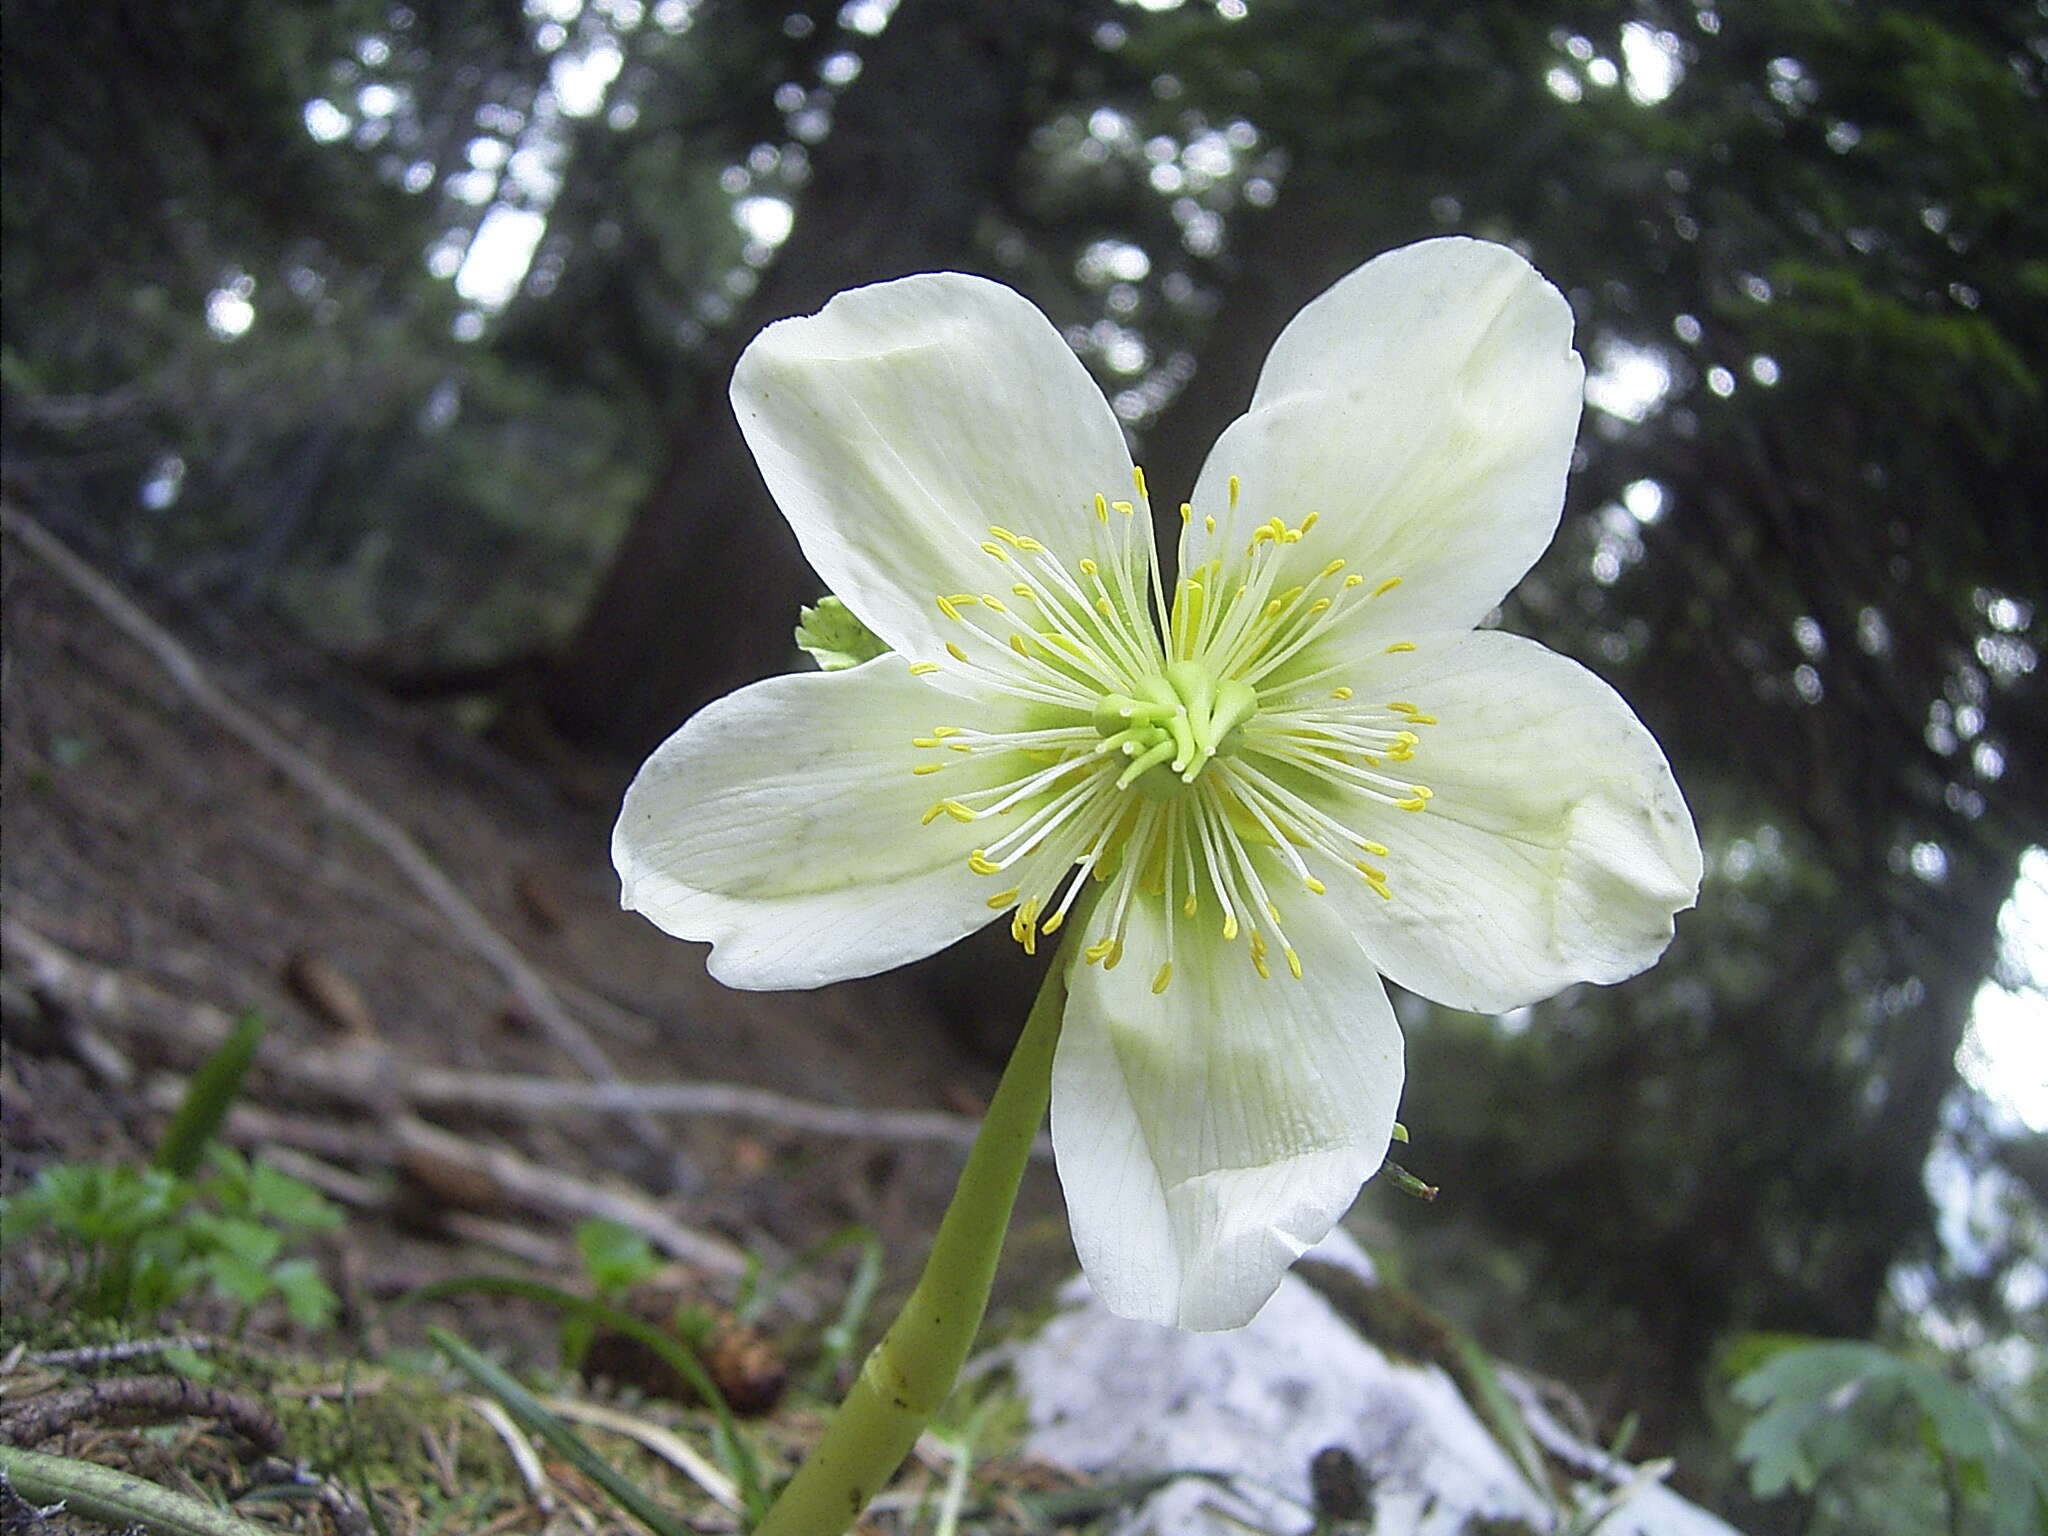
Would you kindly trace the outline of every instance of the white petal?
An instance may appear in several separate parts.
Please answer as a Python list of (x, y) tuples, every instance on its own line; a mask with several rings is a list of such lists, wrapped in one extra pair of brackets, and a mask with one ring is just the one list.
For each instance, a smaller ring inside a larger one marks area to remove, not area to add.
[(1384, 863), (1393, 899), (1385, 901), (1355, 881), (1330, 882), (1330, 898), (1340, 901), (1381, 971), (1403, 986), (1448, 1005), (1496, 1013), (1543, 998), (1576, 981), (1614, 982), (1653, 964), (1671, 939), (1674, 914), (1695, 901), (1703, 864), (1694, 825), (1660, 748), (1620, 696), (1585, 668), (1526, 639), (1493, 631), (1422, 642), (1416, 653), (1384, 656), (1356, 679), (1359, 697), (1411, 702), (1439, 722), (1416, 727), (1422, 743), (1402, 770), (1435, 793), (1424, 812), (1382, 811), (1369, 833), (1391, 848)]
[[(1376, 635), (1391, 638), (1470, 627), (1495, 606), (1547, 546), (1557, 526), (1582, 400), (1583, 366), (1571, 348), (1572, 314), (1564, 298), (1518, 255), (1504, 247), (1467, 239), (1438, 239), (1389, 252), (1355, 271), (1305, 308), (1282, 333), (1264, 368), (1249, 411), (1224, 433), (1205, 466), (1192, 502), (1218, 521), (1217, 553), (1240, 556), (1253, 529), (1276, 516), (1292, 527), (1314, 512), (1319, 523), (1288, 555), (1302, 581), (1336, 557), (1373, 585), (1398, 576), (1401, 586), (1355, 610)], [(1198, 514), (1190, 563), (1207, 558)], [(1239, 506), (1230, 510), (1227, 480), (1241, 481)]]
[(1098, 551), (1094, 497), (1131, 498), (1132, 466), (1117, 420), (1087, 371), (1051, 323), (1029, 302), (1003, 285), (959, 274), (927, 274), (841, 293), (817, 315), (772, 324), (747, 348), (735, 371), (731, 394), (739, 422), (766, 481), (818, 575), (876, 632), (908, 657), (945, 662), (944, 642), (959, 635), (938, 614), (936, 596), (1006, 587), (1015, 579), (981, 549), (993, 524), (1036, 538), (1069, 558)]
[(1150, 991), (1163, 934), (1157, 900), (1134, 903), (1125, 960), (1114, 972), (1076, 962), (1053, 1074), (1052, 1136), (1077, 1250), (1096, 1293), (1120, 1315), (1201, 1331), (1242, 1326), (1260, 1309), (1294, 1259), (1324, 1236), (1379, 1166), (1388, 1145), (1403, 1077), (1401, 1037), (1382, 985), (1352, 939), (1319, 903), (1298, 900), (1287, 927), (1305, 971), (1298, 982), (1277, 966), (1271, 980), (1258, 977), (1241, 943), (1226, 947), (1211, 931), (1191, 946), (1180, 928), (1174, 977), (1163, 995)]
[[(707, 706), (655, 751), (629, 788), (613, 838), (613, 859), (622, 879), (622, 902), (678, 937), (712, 942), (708, 970), (727, 985), (751, 989), (802, 988), (875, 973), (937, 951), (992, 920), (989, 882), (966, 869), (967, 853), (988, 834), (944, 816), (920, 826), (923, 813), (938, 799), (997, 781), (999, 765), (976, 758), (913, 749), (912, 740), (957, 713), (957, 700), (909, 675), (901, 656), (884, 656), (849, 671), (789, 674), (751, 685)], [(978, 707), (976, 724), (1000, 730), (1006, 710), (998, 700)], [(913, 776), (913, 763), (951, 759), (940, 774)]]

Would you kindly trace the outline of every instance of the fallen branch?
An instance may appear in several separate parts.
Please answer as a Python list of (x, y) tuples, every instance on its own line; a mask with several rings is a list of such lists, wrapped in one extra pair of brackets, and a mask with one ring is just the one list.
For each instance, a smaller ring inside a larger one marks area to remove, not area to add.
[[(624, 1102), (651, 1114), (718, 1117), (756, 1121), (788, 1130), (855, 1139), (971, 1146), (980, 1122), (951, 1112), (923, 1110), (872, 1110), (815, 1103), (748, 1086), (713, 1082), (628, 1083), (601, 1089), (574, 1081), (509, 1074), (472, 1073), (428, 1067), (407, 1073), (402, 1086), (406, 1098), (416, 1106), (547, 1114), (564, 1111), (599, 1112)], [(1040, 1137), (1033, 1155), (1050, 1158), (1050, 1142)]]
[(274, 1415), (253, 1399), (176, 1376), (147, 1376), (102, 1380), (86, 1386), (45, 1394), (11, 1406), (0, 1417), (0, 1439), (29, 1448), (76, 1424), (118, 1420), (158, 1423), (179, 1418), (217, 1419), (263, 1453), (275, 1452), (283, 1443), (283, 1432)]
[[(383, 850), (470, 949), (496, 970), (524, 1009), (584, 1073), (599, 1084), (616, 1084), (619, 1078), (589, 1033), (567, 1012), (538, 973), (426, 853), (411, 836), (215, 684), (193, 654), (57, 538), (14, 507), (0, 503), (0, 525), (97, 609), (107, 620), (155, 659), (176, 686), (218, 725), (258, 753), (325, 808)], [(617, 1111), (639, 1142), (667, 1157), (674, 1153), (650, 1117), (622, 1106)]]
[[(225, 1138), (243, 1146), (271, 1144), (377, 1166), (412, 1169), (432, 1167), (434, 1189), (444, 1194), (459, 1181), (474, 1200), (512, 1206), (560, 1220), (608, 1219), (637, 1231), (658, 1249), (705, 1272), (731, 1280), (749, 1268), (744, 1253), (733, 1243), (681, 1224), (643, 1196), (544, 1167), (506, 1148), (482, 1146), (406, 1114), (393, 1115), (377, 1125), (354, 1128), (309, 1120), (303, 1114), (283, 1114), (240, 1103), (231, 1109), (222, 1127)], [(147, 1097), (155, 1105), (176, 1102), (183, 1086), (167, 1078), (152, 1085)]]
[[(453, 1108), (526, 1114), (613, 1113), (622, 1103), (644, 1114), (744, 1119), (795, 1132), (868, 1140), (969, 1146), (979, 1123), (966, 1116), (932, 1110), (877, 1110), (820, 1104), (745, 1085), (683, 1081), (598, 1085), (534, 1076), (464, 1072), (409, 1063), (382, 1045), (362, 1043), (335, 1051), (309, 1050), (283, 1039), (267, 1039), (259, 1049), (256, 1068), (266, 1079), (284, 1087), (360, 1108)], [(13, 916), (0, 916), (0, 952), (22, 969), (37, 990), (154, 1043), (182, 1070), (197, 1064), (226, 1038), (233, 1020), (223, 1009), (171, 997), (153, 985), (79, 959)], [(1050, 1144), (1041, 1137), (1033, 1155), (1050, 1157)], [(304, 1150), (334, 1156), (326, 1147), (306, 1146)]]

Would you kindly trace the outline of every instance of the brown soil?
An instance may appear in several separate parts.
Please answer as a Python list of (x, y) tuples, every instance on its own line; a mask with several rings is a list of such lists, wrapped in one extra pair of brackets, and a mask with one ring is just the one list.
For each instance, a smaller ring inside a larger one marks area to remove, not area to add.
[[(191, 1001), (262, 1012), (276, 1034), (310, 1049), (336, 1049), (347, 1035), (290, 985), (292, 969), (331, 967), (359, 990), (376, 1035), (405, 1061), (452, 1068), (579, 1077), (572, 1063), (509, 1003), (504, 980), (465, 945), (383, 854), (195, 707), (159, 664), (12, 538), (4, 567), (4, 869), (0, 889), (8, 915), (81, 958)], [(268, 630), (180, 611), (154, 598), (152, 616), (191, 645), (216, 682), (407, 830), (543, 974), (626, 1080), (719, 1079), (840, 1106), (975, 1109), (995, 1082), (989, 1044), (1013, 1034), (1031, 995), (989, 948), (945, 964), (796, 995), (731, 992), (706, 977), (702, 947), (676, 942), (619, 908), (607, 847), (615, 772), (515, 760), (433, 709), (398, 705), (358, 678)], [(734, 1121), (664, 1121), (689, 1170), (684, 1188), (618, 1124), (588, 1113), (538, 1118), (437, 1117), (462, 1136), (512, 1147), (552, 1170), (634, 1183), (678, 1219), (772, 1254), (790, 1254), (855, 1221), (880, 1232), (896, 1279), (915, 1264), (960, 1162), (952, 1147), (830, 1140)], [(16, 1189), (51, 1159), (135, 1156), (161, 1128), (141, 1090), (115, 1087), (68, 1054), (62, 1034), (10, 1027), (0, 1134), (6, 1157), (0, 1188)], [(446, 1272), (517, 1266), (379, 1218), (355, 1217), (326, 1258), (374, 1295)], [(1050, 1171), (1027, 1178), (1022, 1245), (1042, 1271), (1070, 1264)], [(474, 1334), (491, 1315), (470, 1310), (463, 1321)]]

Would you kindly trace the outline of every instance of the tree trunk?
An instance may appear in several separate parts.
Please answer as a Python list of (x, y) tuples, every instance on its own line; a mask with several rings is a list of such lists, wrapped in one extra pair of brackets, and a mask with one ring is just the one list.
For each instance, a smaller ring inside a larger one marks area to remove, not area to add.
[(974, 227), (1014, 156), (1031, 68), (1031, 41), (1063, 7), (1044, 0), (990, 7), (965, 0), (908, 0), (866, 54), (860, 83), (844, 99), (833, 133), (820, 148), (792, 238), (684, 399), (670, 434), (671, 451), (567, 650), (543, 686), (543, 703), (556, 728), (572, 740), (622, 753), (644, 753), (707, 700), (790, 665), (797, 606), (818, 592), (792, 536), (765, 492), (729, 407), (726, 387), (739, 351), (766, 323), (816, 310), (840, 290), (934, 268), (975, 270)]

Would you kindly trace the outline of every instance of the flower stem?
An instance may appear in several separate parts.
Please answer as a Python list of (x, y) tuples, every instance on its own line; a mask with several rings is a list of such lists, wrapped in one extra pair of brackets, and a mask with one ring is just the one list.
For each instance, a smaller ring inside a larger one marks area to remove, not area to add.
[(1056, 957), (987, 1111), (917, 1286), (890, 1328), (868, 1357), (822, 1439), (756, 1527), (754, 1536), (841, 1536), (905, 1458), (930, 1416), (943, 1404), (978, 1332), (1018, 1187), (1048, 1104), (1052, 1061), (1065, 1005), (1063, 968)]

